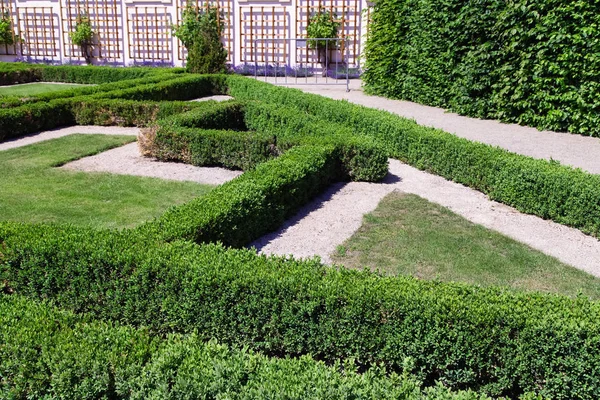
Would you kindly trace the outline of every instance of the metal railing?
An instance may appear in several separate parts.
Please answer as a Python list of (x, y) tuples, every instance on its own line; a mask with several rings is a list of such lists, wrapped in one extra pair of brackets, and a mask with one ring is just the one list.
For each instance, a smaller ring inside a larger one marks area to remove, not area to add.
[(359, 68), (350, 68), (348, 63), (350, 46), (345, 45), (345, 39), (340, 38), (262, 38), (253, 40), (254, 77), (274, 84), (289, 85), (345, 85), (348, 92), (351, 73)]

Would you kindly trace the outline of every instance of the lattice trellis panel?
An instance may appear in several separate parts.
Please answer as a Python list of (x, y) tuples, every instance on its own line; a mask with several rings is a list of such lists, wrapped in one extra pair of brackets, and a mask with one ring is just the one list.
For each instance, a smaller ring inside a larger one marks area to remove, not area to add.
[[(5, 16), (10, 19), (13, 27), (13, 32), (15, 32), (15, 28), (17, 28), (16, 14), (14, 4), (11, 0), (0, 0), (0, 18)], [(0, 55), (13, 55), (17, 54), (17, 49), (15, 45), (10, 45), (4, 44), (0, 46)]]
[(120, 21), (122, 17), (122, 2), (119, 0), (61, 0), (61, 12), (63, 32), (63, 53), (65, 57), (76, 58), (82, 58), (81, 52), (78, 46), (73, 45), (69, 34), (75, 30), (78, 16), (84, 15), (89, 18), (92, 28), (96, 35), (97, 44), (94, 51), (94, 56), (111, 60), (118, 60), (122, 58), (123, 52), (121, 43), (123, 34)]
[[(339, 33), (339, 37), (345, 39), (341, 42), (339, 51), (344, 57), (348, 57), (348, 63), (353, 65), (358, 64), (360, 55), (361, 15), (361, 0), (298, 0), (296, 10), (296, 36), (299, 38), (307, 38), (307, 27), (309, 23), (310, 17), (322, 9), (331, 14), (333, 19), (340, 24)], [(307, 48), (301, 49), (299, 48), (296, 55), (296, 63), (305, 63), (311, 61), (311, 54), (307, 52)]]
[(17, 7), (17, 12), (19, 24), (19, 30), (21, 53), (26, 56), (43, 57), (57, 57), (59, 54), (59, 16), (53, 12), (52, 7)]
[(171, 46), (171, 19), (166, 7), (133, 7), (127, 7), (127, 25), (129, 41), (128, 46), (128, 51), (129, 57), (138, 61), (172, 61)]
[(273, 64), (275, 63), (284, 64), (288, 63), (288, 57), (290, 49), (289, 42), (284, 39), (290, 38), (290, 15), (288, 9), (284, 7), (270, 6), (240, 6), (239, 14), (241, 62), (253, 62)]
[[(221, 33), (223, 44), (227, 51), (229, 63), (233, 60), (233, 54), (234, 50), (233, 45), (233, 33), (234, 25), (233, 4), (233, 0), (195, 0), (193, 3), (197, 10), (201, 8), (206, 9), (209, 7), (216, 7), (221, 17)], [(177, 0), (177, 23), (181, 25), (183, 11), (188, 3), (188, 0)], [(177, 39), (178, 49), (178, 60), (185, 60), (187, 56), (187, 52), (181, 41)]]

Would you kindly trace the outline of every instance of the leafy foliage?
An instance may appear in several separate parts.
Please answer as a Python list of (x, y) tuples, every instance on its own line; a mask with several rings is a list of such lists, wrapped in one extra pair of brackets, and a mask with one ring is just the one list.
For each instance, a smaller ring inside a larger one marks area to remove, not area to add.
[(135, 329), (115, 323), (93, 322), (89, 318), (58, 310), (45, 303), (34, 302), (18, 296), (0, 295), (0, 359), (2, 363), (2, 384), (0, 394), (3, 398), (120, 399), (209, 399), (225, 397), (234, 400), (265, 398), (276, 400), (308, 399), (333, 400), (372, 398), (387, 400), (486, 400), (484, 396), (469, 392), (451, 393), (448, 389), (441, 387), (420, 390), (420, 381), (408, 374), (386, 376), (385, 370), (376, 367), (362, 374), (357, 374), (349, 363), (329, 367), (307, 356), (296, 359), (272, 359), (245, 349), (239, 350), (220, 345), (213, 341), (206, 342), (196, 335), (170, 335), (163, 339), (154, 336), (144, 329)]
[[(459, 138), (387, 113), (234, 76), (186, 75), (129, 87), (111, 86), (111, 90), (0, 109), (0, 132), (72, 124), (82, 116), (92, 121), (114, 111), (112, 124), (121, 116), (145, 115), (165, 136), (156, 135), (174, 155), (206, 162), (214, 151), (220, 164), (228, 153), (241, 165), (251, 151), (236, 153), (227, 121), (240, 130), (244, 142), (259, 147), (267, 143), (285, 151), (252, 167), (240, 177), (187, 204), (172, 208), (159, 218), (136, 229), (117, 232), (61, 226), (0, 223), (0, 291), (52, 300), (56, 305), (100, 319), (147, 327), (154, 334), (197, 332), (201, 340), (215, 338), (224, 343), (248, 347), (275, 357), (309, 355), (332, 364), (341, 360), (364, 371), (375, 365), (384, 365), (388, 372), (403, 373), (409, 356), (413, 371), (426, 386), (439, 382), (447, 387), (476, 389), (495, 396), (506, 395), (516, 398), (529, 391), (552, 398), (599, 398), (599, 305), (582, 297), (577, 299), (419, 280), (404, 277), (386, 278), (371, 273), (324, 267), (318, 261), (259, 256), (254, 250), (238, 250), (204, 242), (220, 241), (226, 245), (243, 246), (264, 233), (274, 229), (331, 182), (343, 178), (382, 177), (388, 155), (478, 189), (519, 209), (600, 234), (600, 184), (599, 177), (543, 160), (536, 160)], [(238, 100), (223, 105), (175, 102), (227, 91)]]
[(3, 13), (5, 14), (0, 15), (0, 44), (7, 45), (12, 45), (16, 43), (18, 39), (15, 35), (14, 32), (11, 19), (8, 13)]
[(83, 14), (77, 16), (75, 30), (69, 34), (73, 43), (81, 48), (82, 54), (88, 64), (91, 64), (92, 58), (93, 45), (93, 41), (94, 33), (92, 29), (90, 20), (88, 16)]
[(197, 8), (190, 3), (186, 7), (183, 13), (183, 20), (181, 25), (173, 27), (174, 36), (180, 39), (188, 52), (186, 68), (189, 72), (196, 73), (223, 73), (227, 71), (226, 64), (227, 54), (221, 42), (221, 23), (218, 9), (214, 7), (209, 7), (205, 10), (201, 8)]
[[(321, 8), (310, 17), (307, 29), (307, 37), (314, 39), (324, 39), (329, 38), (334, 39), (338, 37), (338, 30), (341, 23), (334, 21), (335, 15)], [(336, 45), (335, 41), (317, 40), (309, 40), (307, 41), (309, 48), (316, 49), (324, 49), (327, 47), (334, 49)]]
[(600, 136), (600, 102), (596, 95), (600, 88), (600, 31), (597, 24), (597, 2), (546, 0), (520, 0), (509, 2), (498, 0), (469, 1), (453, 0), (442, 2), (435, 0), (416, 1), (379, 0), (375, 3), (366, 49), (366, 70), (364, 77), (367, 90), (371, 93), (447, 108), (462, 114), (483, 118), (492, 118), (547, 129), (569, 132), (592, 136)]

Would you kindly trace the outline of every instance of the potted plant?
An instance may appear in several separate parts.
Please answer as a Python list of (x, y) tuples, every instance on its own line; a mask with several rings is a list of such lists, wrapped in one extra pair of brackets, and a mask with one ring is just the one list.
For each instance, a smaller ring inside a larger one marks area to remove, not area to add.
[(69, 34), (73, 43), (74, 44), (80, 47), (83, 56), (87, 64), (92, 64), (93, 54), (93, 45), (94, 33), (91, 26), (90, 20), (88, 16), (81, 13), (76, 19), (76, 23), (75, 30)]
[(9, 45), (14, 45), (18, 41), (18, 37), (15, 37), (11, 19), (8, 13), (5, 13), (0, 16), (0, 44)]
[(189, 72), (196, 73), (223, 73), (227, 71), (226, 63), (227, 59), (227, 53), (221, 42), (221, 29), (222, 23), (217, 7), (209, 7), (205, 10), (201, 8), (197, 8), (191, 3), (188, 4), (182, 15), (182, 25), (176, 25), (172, 27), (174, 36), (179, 38), (188, 51), (186, 63), (186, 68)]
[(321, 7), (316, 13), (311, 16), (307, 27), (308, 47), (316, 51), (318, 62), (322, 65), (323, 76), (326, 76), (328, 67), (328, 61), (331, 60), (331, 53), (337, 49), (337, 41), (324, 39), (338, 39), (338, 31), (340, 24), (334, 20), (336, 16)]

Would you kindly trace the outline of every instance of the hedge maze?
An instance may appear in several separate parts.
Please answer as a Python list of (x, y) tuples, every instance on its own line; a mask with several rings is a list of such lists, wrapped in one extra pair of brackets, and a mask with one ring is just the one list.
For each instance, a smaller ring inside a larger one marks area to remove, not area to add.
[[(165, 160), (242, 169), (245, 174), (188, 203), (171, 208), (163, 215), (136, 228), (117, 231), (57, 225), (0, 222), (0, 361), (0, 393), (9, 397), (146, 398), (214, 397), (226, 393), (233, 398), (440, 398), (474, 399), (489, 396), (595, 399), (600, 396), (600, 305), (587, 299), (427, 281), (323, 266), (317, 261), (262, 256), (244, 246), (278, 226), (332, 182), (342, 180), (378, 181), (386, 175), (388, 157), (393, 157), (477, 189), (519, 209), (577, 227), (590, 234), (600, 235), (600, 178), (581, 171), (470, 142), (390, 114), (229, 75), (209, 76), (185, 74), (177, 70), (159, 70), (76, 67), (45, 67), (36, 72), (41, 78), (98, 84), (24, 99), (0, 98), (0, 140), (62, 125), (85, 124), (145, 126), (140, 142), (144, 152)], [(224, 103), (185, 101), (213, 94), (229, 94), (235, 99)]]

